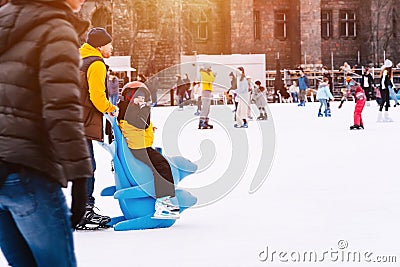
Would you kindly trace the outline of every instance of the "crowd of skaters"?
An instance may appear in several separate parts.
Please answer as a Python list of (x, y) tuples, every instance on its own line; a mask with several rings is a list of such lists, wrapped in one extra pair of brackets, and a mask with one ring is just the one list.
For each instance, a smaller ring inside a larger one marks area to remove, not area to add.
[[(379, 107), (377, 122), (387, 122), (392, 121), (389, 115), (388, 110), (390, 106), (390, 97), (394, 102), (394, 107), (399, 105), (396, 95), (393, 80), (393, 64), (388, 58), (381, 68), (380, 81), (379, 85), (377, 85), (370, 69), (365, 66), (361, 75), (355, 73), (355, 67), (351, 68), (347, 61), (338, 69), (343, 72), (344, 80), (340, 108), (348, 98), (353, 98), (358, 103), (355, 116), (354, 124), (349, 129), (364, 129), (361, 117), (362, 108), (360, 103), (365, 99), (365, 104), (369, 105), (369, 100), (376, 100)], [(251, 77), (246, 74), (243, 67), (239, 67), (229, 74), (231, 81), (231, 87), (225, 92), (225, 96), (234, 103), (234, 127), (239, 128), (248, 128), (248, 121), (253, 119), (251, 113), (250, 105), (255, 104), (259, 112), (258, 120), (267, 120), (267, 114), (266, 109), (267, 101), (267, 93), (260, 81), (253, 82)], [(179, 106), (179, 110), (183, 110), (184, 104), (189, 103), (190, 105), (197, 104), (197, 110), (194, 115), (200, 115), (199, 124), (199, 129), (212, 129), (213, 127), (209, 122), (209, 117), (210, 107), (212, 98), (213, 84), (215, 77), (210, 65), (206, 64), (200, 70), (200, 81), (195, 81), (191, 82), (187, 73), (183, 74), (183, 80), (180, 74), (176, 74), (176, 82), (173, 89), (176, 95), (176, 100)], [(309, 78), (301, 68), (297, 72), (297, 79), (293, 80), (290, 86), (285, 86), (281, 94), (284, 99), (290, 98), (290, 102), (296, 103), (300, 106), (305, 106), (307, 101), (307, 94), (312, 90), (316, 100), (320, 101), (321, 105), (318, 111), (318, 116), (331, 117), (331, 111), (330, 102), (334, 101), (332, 75), (326, 66), (322, 66), (322, 79), (317, 82), (317, 89), (311, 89)], [(321, 107), (325, 107), (323, 111)], [(356, 81), (355, 76), (359, 82)]]
[[(393, 79), (393, 64), (390, 59), (386, 59), (380, 70), (379, 84), (378, 87), (368, 67), (364, 68), (359, 84), (355, 79), (354, 67), (352, 70), (346, 61), (340, 69), (344, 72), (345, 82), (339, 107), (339, 110), (345, 101), (351, 96), (356, 103), (354, 113), (354, 124), (350, 126), (350, 130), (355, 130), (364, 129), (364, 125), (361, 114), (366, 103), (371, 100), (376, 100), (379, 108), (377, 118), (377, 122), (391, 122), (393, 121), (389, 115), (390, 99), (394, 101), (393, 107), (400, 106), (395, 90), (395, 85)], [(323, 75), (322, 81), (318, 85), (318, 89), (316, 93), (316, 98), (321, 104), (318, 111), (318, 117), (331, 117), (331, 111), (329, 101), (334, 101), (333, 93), (332, 78), (327, 70)], [(299, 94), (299, 106), (305, 106), (304, 96), (309, 87), (308, 79), (301, 69), (298, 80), (293, 82), (292, 86), (288, 88), (292, 98), (296, 100)], [(320, 112), (323, 105), (325, 107), (324, 113)]]

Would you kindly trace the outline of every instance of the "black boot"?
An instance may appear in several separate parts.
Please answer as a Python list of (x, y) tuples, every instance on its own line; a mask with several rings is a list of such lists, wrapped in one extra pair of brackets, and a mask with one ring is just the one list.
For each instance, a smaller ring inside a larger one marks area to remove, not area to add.
[(355, 130), (364, 129), (359, 125), (352, 125), (354, 126), (350, 126), (350, 130)]
[(208, 124), (207, 122), (206, 124), (206, 120), (200, 120), (198, 129), (212, 129), (213, 127), (213, 126)]
[(213, 125), (212, 125), (208, 123), (209, 119), (210, 118), (206, 118), (205, 123), (207, 125), (208, 129), (213, 129)]
[(112, 219), (108, 216), (101, 215), (94, 212), (94, 206), (92, 205), (88, 205), (87, 204), (85, 213), (80, 223), (76, 226), (76, 230), (97, 230), (103, 228), (108, 228), (112, 226), (107, 225), (111, 220)]

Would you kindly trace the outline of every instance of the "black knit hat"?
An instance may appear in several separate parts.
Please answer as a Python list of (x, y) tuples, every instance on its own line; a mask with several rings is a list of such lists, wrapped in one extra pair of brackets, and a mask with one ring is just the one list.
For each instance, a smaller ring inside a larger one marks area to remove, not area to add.
[(101, 28), (97, 27), (99, 28), (94, 28), (89, 31), (87, 35), (86, 42), (90, 45), (96, 48), (99, 47), (106, 45), (112, 42), (112, 38), (110, 34), (103, 28)]

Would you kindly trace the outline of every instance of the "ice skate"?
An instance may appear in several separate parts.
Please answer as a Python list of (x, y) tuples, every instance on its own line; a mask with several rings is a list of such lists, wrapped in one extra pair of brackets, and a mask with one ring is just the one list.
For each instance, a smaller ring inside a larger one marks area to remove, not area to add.
[(202, 124), (204, 125), (199, 125), (199, 128), (197, 129), (213, 129), (213, 127), (214, 126), (210, 125)]
[(213, 125), (209, 125), (209, 124), (202, 120), (200, 120), (199, 124), (198, 129), (213, 129)]
[(157, 199), (155, 203), (155, 212), (152, 218), (155, 219), (179, 219), (180, 217), (180, 213), (179, 215), (180, 210), (178, 206), (174, 205), (170, 200), (170, 196), (165, 196), (167, 197), (157, 198)]
[(352, 125), (354, 126), (350, 126), (350, 130), (356, 130), (365, 129), (359, 125)]
[(265, 118), (264, 114), (260, 114), (257, 118), (257, 120), (264, 120)]
[(388, 111), (385, 111), (383, 121), (386, 122), (393, 122), (393, 120), (390, 116), (389, 118), (389, 114)]
[(208, 128), (209, 129), (213, 129), (213, 125), (212, 125), (208, 123), (209, 121), (209, 119), (207, 118), (204, 123), (205, 123)]
[(241, 125), (235, 124), (234, 125), (235, 128), (248, 128), (248, 125), (249, 124), (245, 123)]
[(324, 114), (325, 112), (325, 117), (331, 117), (330, 109), (329, 109), (325, 110)]
[(103, 229), (111, 227), (112, 226), (107, 225), (111, 220), (112, 219), (108, 216), (101, 215), (94, 212), (94, 206), (90, 205), (87, 205), (85, 213), (82, 219), (76, 227), (75, 229), (78, 230), (96, 230)]
[(381, 110), (380, 112), (378, 112), (377, 122), (384, 122)]
[(318, 117), (323, 117), (323, 113), (322, 115), (321, 111), (318, 112)]

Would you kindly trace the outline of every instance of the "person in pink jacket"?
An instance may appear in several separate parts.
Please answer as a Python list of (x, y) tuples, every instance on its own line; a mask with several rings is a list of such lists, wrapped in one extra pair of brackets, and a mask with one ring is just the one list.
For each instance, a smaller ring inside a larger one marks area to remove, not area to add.
[(339, 107), (340, 109), (342, 106), (344, 101), (352, 94), (356, 102), (356, 104), (354, 112), (354, 125), (350, 126), (350, 130), (355, 130), (364, 129), (364, 127), (361, 115), (366, 102), (366, 96), (364, 91), (358, 83), (354, 81), (350, 76), (346, 77), (347, 87), (347, 91), (345, 95), (343, 96), (340, 104)]

